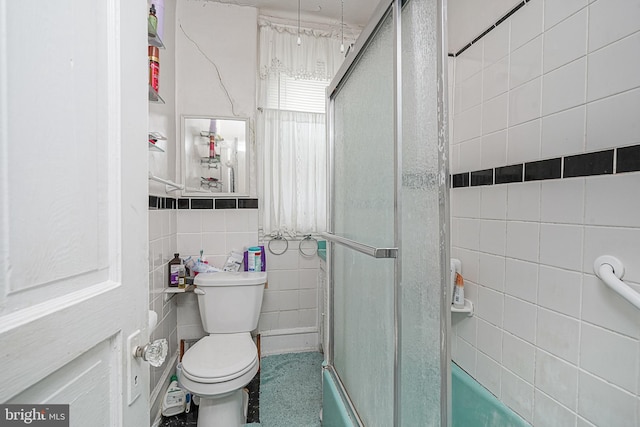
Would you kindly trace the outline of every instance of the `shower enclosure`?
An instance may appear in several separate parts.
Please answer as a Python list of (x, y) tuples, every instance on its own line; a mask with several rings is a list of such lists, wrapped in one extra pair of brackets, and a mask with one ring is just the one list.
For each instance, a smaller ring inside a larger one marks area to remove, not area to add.
[(328, 90), (329, 179), (328, 230), (324, 235), (330, 243), (328, 263), (329, 293), (329, 345), (324, 372), (323, 426), (449, 426), (450, 403), (449, 296), (448, 153), (446, 98), (445, 0), (383, 0)]

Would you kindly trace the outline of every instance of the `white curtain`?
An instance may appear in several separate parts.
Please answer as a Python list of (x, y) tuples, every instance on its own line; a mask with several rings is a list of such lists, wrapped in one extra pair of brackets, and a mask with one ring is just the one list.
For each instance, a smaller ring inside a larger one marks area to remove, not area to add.
[[(324, 91), (318, 91), (318, 81), (328, 83), (342, 63), (343, 57), (340, 51), (341, 38), (335, 32), (301, 29), (301, 46), (297, 45), (298, 32), (296, 27), (277, 25), (261, 18), (260, 23), (260, 56), (259, 73), (260, 83), (258, 133), (261, 182), (262, 228), (263, 235), (272, 235), (279, 232), (294, 237), (301, 234), (317, 233), (326, 230), (326, 139), (325, 114), (317, 112), (318, 102), (323, 103)], [(300, 80), (296, 85), (291, 84), (292, 79)]]
[(263, 229), (266, 235), (278, 231), (291, 235), (321, 232), (326, 229), (326, 161), (325, 114), (286, 111), (266, 109), (263, 113), (264, 117), (264, 192)]

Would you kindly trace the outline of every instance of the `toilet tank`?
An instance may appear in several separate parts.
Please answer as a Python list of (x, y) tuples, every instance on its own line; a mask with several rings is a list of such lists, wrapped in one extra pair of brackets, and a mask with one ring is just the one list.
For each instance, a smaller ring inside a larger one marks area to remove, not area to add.
[(257, 328), (262, 303), (262, 299), (267, 276), (267, 272), (218, 272), (214, 273), (200, 273), (195, 277), (194, 282), (197, 287), (196, 291), (201, 318), (204, 329), (207, 333), (229, 333), (250, 332)]

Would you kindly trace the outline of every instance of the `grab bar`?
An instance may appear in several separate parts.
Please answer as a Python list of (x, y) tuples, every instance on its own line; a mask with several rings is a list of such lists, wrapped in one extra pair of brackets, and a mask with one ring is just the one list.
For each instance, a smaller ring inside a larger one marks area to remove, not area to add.
[(606, 255), (597, 258), (594, 262), (594, 272), (604, 283), (637, 308), (640, 309), (640, 293), (637, 292), (621, 280), (624, 274), (624, 267), (621, 261), (615, 257)]
[(148, 175), (149, 179), (158, 182), (162, 183), (166, 185), (165, 191), (168, 193), (172, 191), (184, 189), (184, 185), (178, 184), (175, 183), (156, 176), (149, 172)]
[(397, 248), (378, 248), (367, 245), (342, 237), (337, 236), (331, 233), (323, 232), (320, 234), (329, 241), (340, 244), (344, 246), (375, 258), (397, 258), (398, 250)]

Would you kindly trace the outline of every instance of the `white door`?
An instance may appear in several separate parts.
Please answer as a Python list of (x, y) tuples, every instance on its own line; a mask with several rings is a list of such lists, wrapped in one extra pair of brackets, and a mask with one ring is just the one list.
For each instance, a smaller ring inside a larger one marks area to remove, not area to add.
[(146, 1), (97, 0), (28, 1), (0, 0), (0, 402), (26, 404), (70, 404), (70, 426), (149, 426), (148, 367), (129, 356), (128, 338), (137, 331), (140, 345), (148, 339), (147, 322), (148, 293), (147, 206), (147, 99)]

